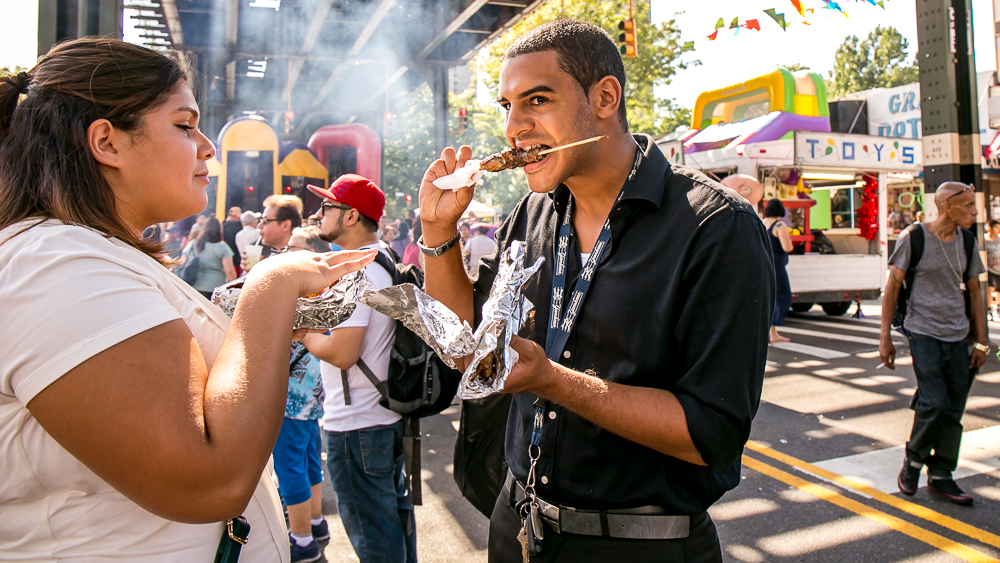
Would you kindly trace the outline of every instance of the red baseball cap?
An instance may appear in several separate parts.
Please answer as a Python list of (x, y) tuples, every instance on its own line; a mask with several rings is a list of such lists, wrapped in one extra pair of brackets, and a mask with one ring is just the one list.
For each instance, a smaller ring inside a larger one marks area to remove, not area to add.
[(359, 211), (359, 213), (371, 219), (377, 223), (383, 214), (385, 203), (385, 196), (381, 189), (371, 180), (356, 174), (345, 174), (336, 179), (327, 190), (314, 185), (308, 185), (309, 189), (322, 197), (351, 207)]

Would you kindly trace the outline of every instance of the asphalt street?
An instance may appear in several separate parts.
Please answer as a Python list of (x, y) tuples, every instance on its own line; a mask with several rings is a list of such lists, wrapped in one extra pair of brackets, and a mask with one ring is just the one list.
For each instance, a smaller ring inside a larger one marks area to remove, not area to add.
[[(727, 561), (899, 562), (1000, 561), (1000, 363), (992, 353), (973, 386), (965, 416), (962, 455), (956, 477), (960, 486), (976, 498), (973, 507), (960, 507), (930, 495), (923, 486), (912, 498), (900, 494), (895, 483), (913, 416), (908, 406), (916, 386), (905, 338), (897, 338), (898, 365), (894, 372), (878, 366), (878, 304), (870, 301), (862, 309), (867, 318), (829, 317), (817, 307), (812, 312), (790, 315), (782, 333), (792, 342), (770, 347), (762, 401), (743, 460), (742, 483), (711, 508)], [(460, 411), (455, 406), (422, 422), (424, 504), (416, 509), (419, 560), (428, 562), (485, 562), (488, 521), (460, 496), (452, 478), (452, 455)], [(325, 485), (324, 508), (333, 535), (325, 547), (326, 562), (358, 561), (337, 516), (333, 490)], [(991, 334), (1000, 335), (1000, 324), (991, 323)]]

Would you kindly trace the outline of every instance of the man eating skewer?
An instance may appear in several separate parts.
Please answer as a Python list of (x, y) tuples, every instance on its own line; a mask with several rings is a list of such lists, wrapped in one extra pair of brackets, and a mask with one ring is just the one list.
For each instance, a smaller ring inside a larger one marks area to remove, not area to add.
[(503, 390), (514, 395), (506, 430), (506, 457), (510, 471), (489, 523), (489, 561), (536, 561), (722, 561), (721, 550), (708, 507), (740, 481), (740, 457), (760, 400), (775, 282), (765, 232), (753, 209), (740, 197), (689, 168), (671, 167), (649, 136), (629, 134), (623, 92), (626, 80), (621, 56), (609, 34), (590, 23), (561, 19), (532, 30), (508, 48), (501, 67), (498, 103), (506, 110), (505, 132), (512, 145), (554, 147), (603, 134), (608, 139), (552, 153), (523, 167), (531, 193), (521, 199), (496, 234), (498, 250), (478, 263), (479, 280), (470, 283), (457, 248), (456, 224), (472, 196), (472, 189), (440, 191), (431, 182), (463, 165), (471, 156), (469, 148), (447, 149), (425, 174), (420, 191), (427, 292), (476, 326), (496, 273), (497, 256), (516, 239), (526, 242), (525, 264), (544, 256), (543, 268), (523, 288), (535, 308), (535, 318), (511, 344), (520, 357)]

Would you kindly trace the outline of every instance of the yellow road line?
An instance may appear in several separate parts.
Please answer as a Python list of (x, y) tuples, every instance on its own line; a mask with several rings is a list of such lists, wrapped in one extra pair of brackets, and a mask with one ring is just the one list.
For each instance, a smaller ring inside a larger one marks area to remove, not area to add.
[(742, 459), (743, 465), (786, 484), (797, 488), (816, 497), (888, 527), (948, 553), (965, 561), (976, 563), (1000, 563), (997, 559), (961, 544), (841, 495), (823, 486), (809, 482), (759, 461), (744, 455)]
[(970, 525), (925, 507), (885, 493), (847, 477), (842, 476), (775, 450), (754, 441), (748, 441), (747, 448), (781, 462), (798, 468), (841, 485), (858, 491), (878, 501), (915, 516), (919, 517), (977, 540), (985, 544), (1000, 548), (1000, 536)]

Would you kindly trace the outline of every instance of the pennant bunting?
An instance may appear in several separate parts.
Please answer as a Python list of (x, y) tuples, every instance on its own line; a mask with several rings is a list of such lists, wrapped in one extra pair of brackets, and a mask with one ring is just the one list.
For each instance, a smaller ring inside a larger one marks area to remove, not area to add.
[(718, 32), (717, 28), (713, 33), (707, 36), (707, 38), (711, 41), (715, 41), (717, 37)]
[(804, 14), (803, 7), (800, 0), (790, 0), (793, 6), (799, 14), (799, 15), (804, 17)]
[(744, 21), (743, 28), (753, 30), (760, 31), (759, 23), (757, 19), (753, 19)]
[(732, 21), (729, 26), (729, 29), (739, 28), (739, 18), (737, 17), (732, 20)]
[(884, 2), (881, 0), (877, 1), (876, 4), (884, 10), (885, 10)]
[(787, 27), (791, 24), (786, 22), (785, 17), (783, 13), (776, 13), (776, 8), (772, 8), (763, 10), (765, 14), (772, 18), (785, 31), (787, 31)]
[(715, 26), (716, 31), (717, 30), (721, 28), (725, 27), (724, 19), (723, 18), (719, 18)]

